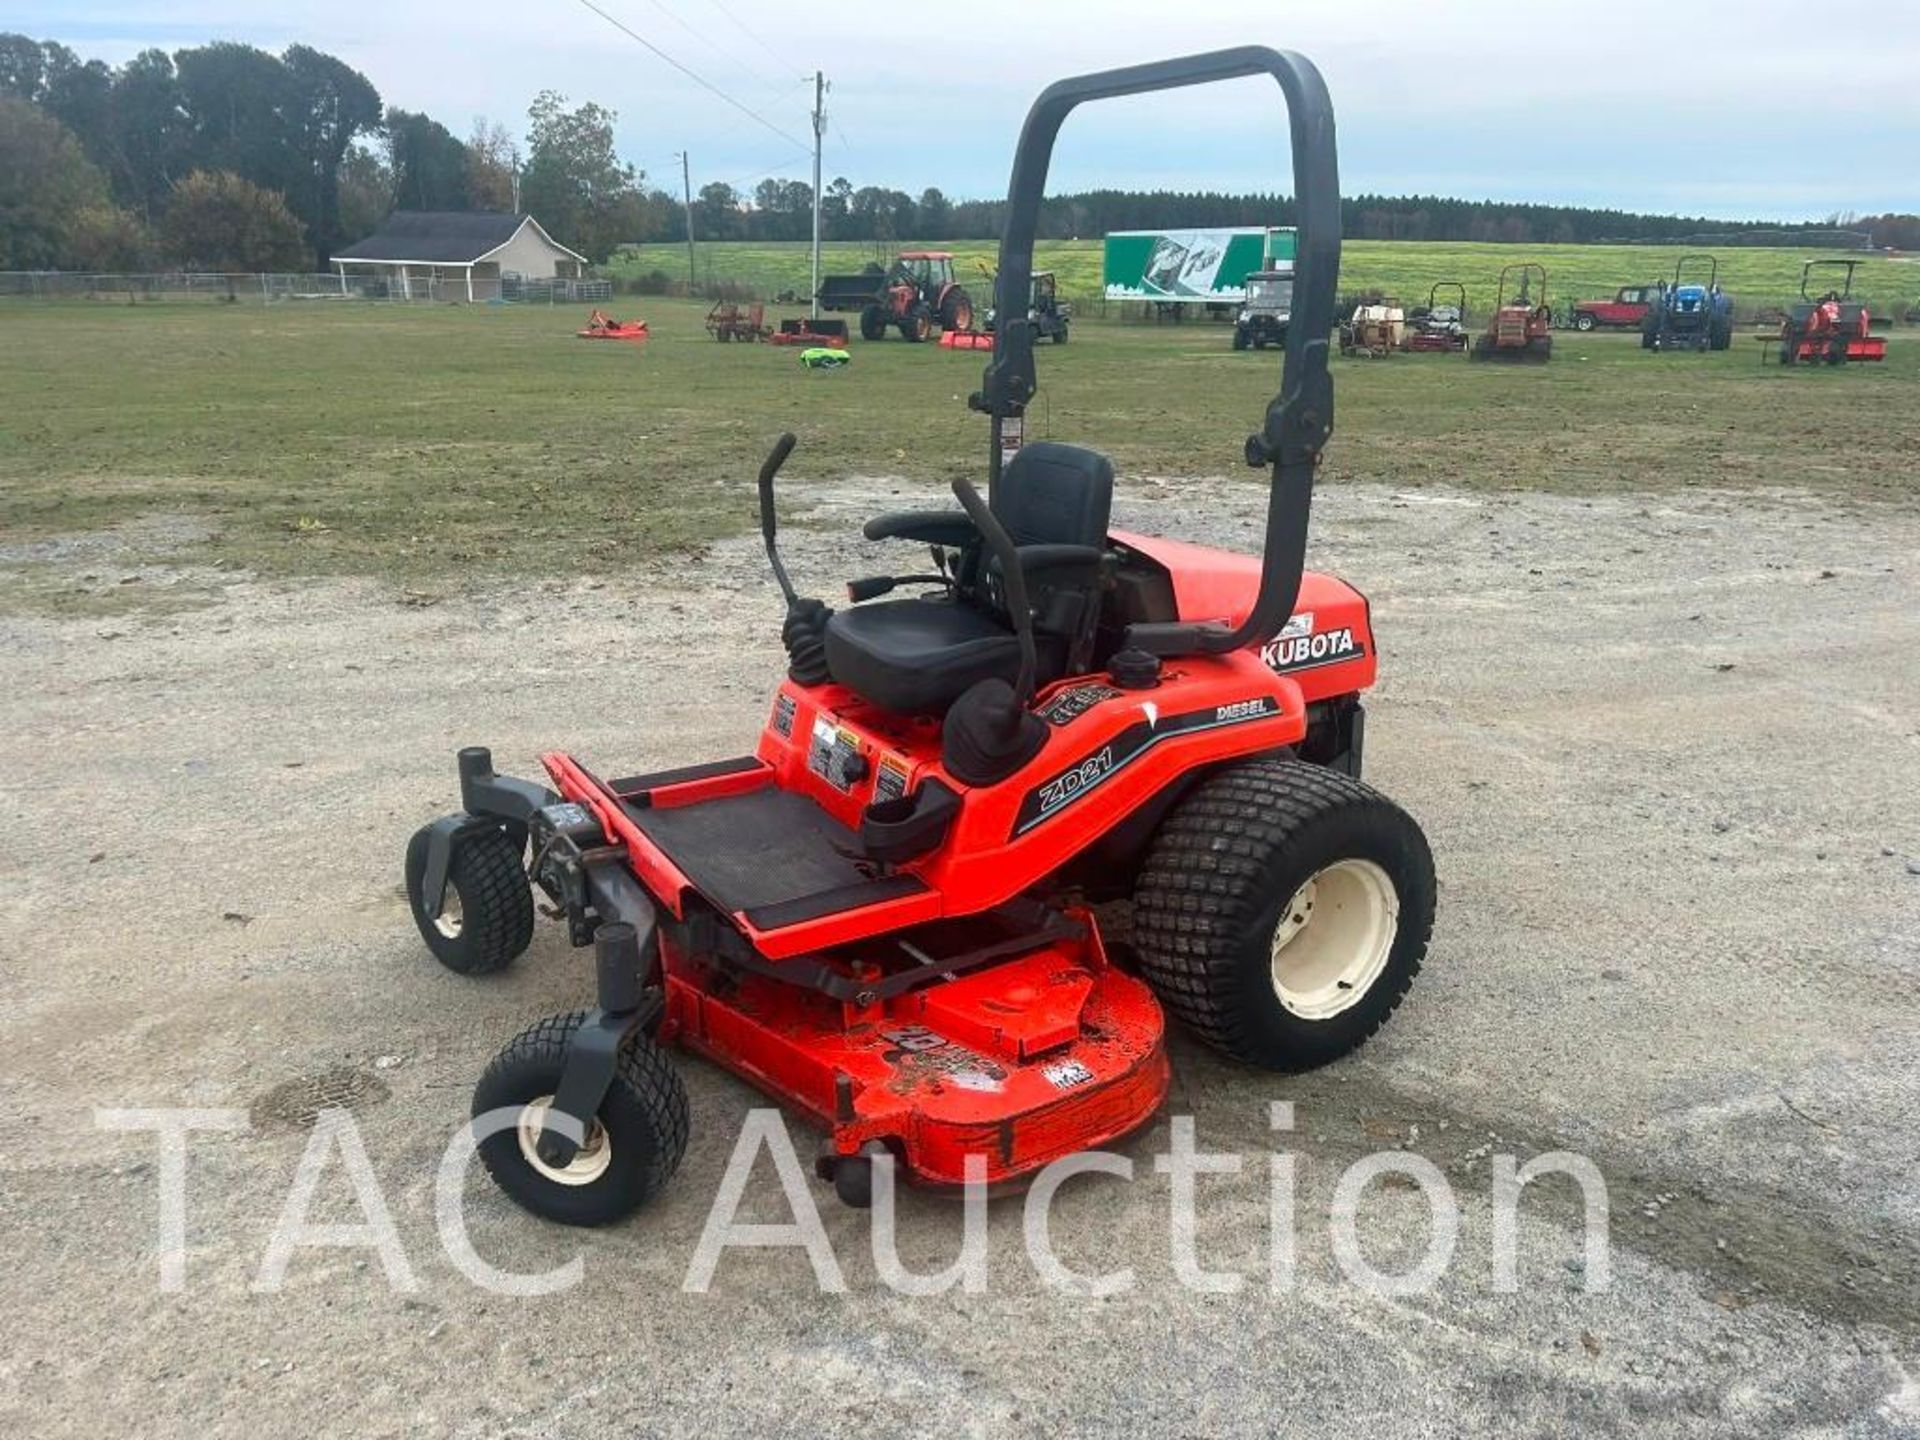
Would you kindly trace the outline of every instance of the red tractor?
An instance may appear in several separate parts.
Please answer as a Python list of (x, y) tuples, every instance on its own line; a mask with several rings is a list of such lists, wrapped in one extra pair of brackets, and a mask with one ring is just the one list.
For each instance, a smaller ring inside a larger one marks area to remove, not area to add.
[[(1500, 272), (1495, 309), (1486, 331), (1476, 338), (1469, 353), (1471, 360), (1493, 359), (1542, 363), (1550, 360), (1552, 352), (1551, 310), (1547, 302), (1547, 273), (1541, 264), (1529, 262), (1506, 266)], [(1509, 277), (1517, 274), (1518, 282), (1511, 299), (1508, 295)]]
[[(1016, 150), (997, 278), (998, 344), (971, 405), (988, 416), (988, 499), (956, 477), (958, 507), (878, 515), (863, 533), (933, 551), (935, 573), (855, 580), (841, 610), (797, 593), (776, 546), (774, 480), (794, 441), (783, 435), (759, 474), (760, 517), (769, 564), (785, 598), (788, 669), (750, 754), (610, 780), (559, 750), (543, 755), (544, 781), (498, 776), (485, 748), (459, 752), (461, 810), (418, 831), (408, 849), (405, 886), (422, 937), (442, 963), (465, 974), (502, 970), (530, 944), (537, 887), (574, 944), (596, 948), (598, 1005), (537, 1022), (499, 1053), (477, 1084), (472, 1106), (482, 1161), (506, 1194), (541, 1217), (581, 1225), (617, 1220), (661, 1190), (686, 1151), (690, 1114), (670, 1044), (724, 1065), (824, 1132), (817, 1170), (849, 1204), (867, 1204), (882, 1166), (935, 1185), (1006, 1182), (1135, 1131), (1155, 1117), (1169, 1086), (1166, 1013), (1227, 1056), (1266, 1071), (1299, 1072), (1346, 1056), (1388, 1021), (1421, 968), (1436, 903), (1431, 854), (1416, 822), (1360, 779), (1365, 691), (1378, 663), (1366, 597), (1341, 580), (1303, 569), (1311, 490), (1335, 415), (1328, 357), (1340, 247), (1333, 115), (1320, 74), (1301, 56), (1250, 46), (1063, 80), (1041, 93)], [(1276, 79), (1289, 105), (1299, 243), (1296, 303), (1278, 389), (1243, 451), (1269, 485), (1263, 554), (1255, 558), (1112, 527), (1113, 464), (1090, 447), (1019, 439), (1035, 386), (1032, 252), (1054, 135), (1081, 102), (1262, 74)], [(1124, 895), (1134, 902), (1131, 945), (1104, 936), (1091, 903)]]
[(932, 337), (938, 330), (971, 331), (975, 312), (969, 293), (954, 278), (952, 254), (944, 251), (905, 251), (885, 270), (876, 263), (857, 275), (825, 276), (817, 293), (818, 308), (828, 311), (858, 311), (861, 338), (871, 341), (883, 338), (889, 327), (897, 327), (903, 338), (916, 343)]
[[(1852, 281), (1858, 262), (1852, 259), (1810, 260), (1803, 267), (1800, 304), (1793, 306), (1782, 326), (1779, 355), (1781, 365), (1822, 362), (1837, 365), (1853, 362), (1875, 362), (1885, 360), (1886, 339), (1870, 333), (1871, 317), (1866, 305), (1851, 300)], [(1844, 267), (1845, 277), (1840, 289), (1827, 289), (1817, 297), (1812, 292), (1811, 279), (1816, 267)]]

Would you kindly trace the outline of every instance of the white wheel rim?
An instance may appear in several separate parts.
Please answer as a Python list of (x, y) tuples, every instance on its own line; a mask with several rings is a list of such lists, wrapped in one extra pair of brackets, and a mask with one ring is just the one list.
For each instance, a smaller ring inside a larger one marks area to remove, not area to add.
[(593, 1183), (607, 1172), (612, 1162), (611, 1143), (605, 1129), (597, 1118), (590, 1125), (584, 1145), (579, 1148), (571, 1162), (563, 1168), (551, 1166), (538, 1153), (538, 1141), (554, 1096), (546, 1095), (523, 1106), (516, 1128), (519, 1145), (523, 1158), (540, 1176), (559, 1184), (578, 1187)]
[(1299, 887), (1282, 913), (1271, 944), (1271, 981), (1283, 1009), (1306, 1020), (1326, 1020), (1347, 1010), (1366, 995), (1383, 972), (1397, 933), (1399, 902), (1392, 881), (1381, 867), (1368, 860), (1342, 859), (1322, 868)]
[(443, 891), (441, 913), (432, 920), (436, 930), (447, 939), (458, 939), (462, 932), (463, 924), (463, 911), (457, 890), (450, 885)]

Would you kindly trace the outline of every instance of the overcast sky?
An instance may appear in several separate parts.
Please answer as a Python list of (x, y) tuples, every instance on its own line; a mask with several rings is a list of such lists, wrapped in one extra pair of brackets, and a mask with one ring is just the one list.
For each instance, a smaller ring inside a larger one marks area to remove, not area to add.
[[(691, 152), (695, 186), (719, 178), (748, 188), (765, 173), (806, 178), (810, 71), (824, 68), (831, 82), (825, 176), (970, 197), (1003, 194), (1011, 146), (1032, 94), (1060, 75), (1253, 41), (1304, 51), (1326, 74), (1340, 124), (1343, 189), (1569, 202), (1736, 218), (1920, 209), (1920, 0), (1890, 0), (1849, 10), (1785, 0), (1295, 0), (1295, 4), (1095, 0), (978, 0), (961, 6), (920, 0), (593, 0), (602, 8), (769, 123), (764, 126), (689, 80), (576, 0), (154, 0), (2, 0), (0, 24), (118, 63), (139, 50), (234, 38), (274, 50), (299, 41), (338, 55), (367, 74), (388, 104), (428, 112), (464, 137), (479, 114), (522, 128), (528, 101), (543, 88), (617, 109), (622, 152), (657, 181), (679, 180), (673, 152)], [(1270, 82), (1240, 81), (1206, 91), (1112, 102), (1078, 113), (1062, 135), (1050, 187), (1286, 188), (1280, 105)]]

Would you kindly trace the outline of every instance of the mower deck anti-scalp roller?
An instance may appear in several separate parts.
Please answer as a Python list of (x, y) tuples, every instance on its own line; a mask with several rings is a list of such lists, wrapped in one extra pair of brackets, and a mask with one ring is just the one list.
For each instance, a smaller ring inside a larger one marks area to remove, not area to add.
[[(1334, 425), (1328, 356), (1340, 246), (1333, 115), (1320, 75), (1301, 56), (1252, 46), (1069, 79), (1046, 89), (1030, 111), (1015, 157), (996, 283), (995, 344), (971, 407), (987, 416), (987, 494), (956, 478), (957, 507), (880, 514), (863, 531), (932, 556), (917, 573), (854, 578), (839, 609), (798, 589), (778, 549), (774, 484), (795, 440), (782, 435), (758, 475), (761, 535), (782, 598), (788, 667), (750, 754), (624, 777), (555, 750), (539, 783), (499, 776), (486, 749), (460, 752), (461, 809), (421, 830), (408, 849), (407, 886), (420, 931), (437, 958), (466, 974), (501, 969), (529, 945), (536, 889), (575, 945), (596, 947), (597, 995), (591, 1008), (539, 1020), (501, 1051), (475, 1089), (483, 1162), (507, 1194), (540, 1216), (583, 1225), (619, 1219), (666, 1185), (689, 1142), (688, 1105), (669, 1050), (692, 1050), (753, 1083), (822, 1131), (820, 1171), (851, 1204), (868, 1200), (876, 1154), (919, 1183), (1008, 1182), (1153, 1119), (1169, 1087), (1165, 1016), (1241, 1063), (1280, 1073), (1328, 1064), (1362, 1044), (1401, 1002), (1423, 961), (1435, 906), (1431, 855), (1417, 824), (1359, 778), (1376, 647), (1364, 595), (1303, 565), (1313, 476)], [(1273, 77), (1288, 104), (1300, 251), (1279, 389), (1243, 450), (1270, 486), (1262, 553), (1254, 558), (1115, 528), (1112, 464), (1094, 448), (1019, 439), (1035, 385), (1032, 250), (1049, 157), (1060, 125), (1082, 102), (1255, 75)], [(1132, 948), (1107, 944), (1092, 907), (1114, 897), (1133, 901)]]

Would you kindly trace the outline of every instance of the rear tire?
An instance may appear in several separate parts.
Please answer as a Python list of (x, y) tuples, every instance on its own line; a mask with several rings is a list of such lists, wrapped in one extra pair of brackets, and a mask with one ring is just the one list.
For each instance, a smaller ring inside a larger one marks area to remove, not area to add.
[(1187, 796), (1162, 824), (1136, 883), (1132, 921), (1143, 973), (1170, 1012), (1209, 1044), (1233, 1058), (1276, 1071), (1303, 1071), (1343, 1058), (1378, 1030), (1402, 999), (1422, 965), (1432, 923), (1436, 890), (1430, 850), (1417, 824), (1397, 806), (1358, 780), (1300, 761), (1259, 761), (1217, 772)]
[(684, 1085), (665, 1053), (647, 1035), (635, 1034), (621, 1051), (615, 1078), (586, 1136), (587, 1143), (563, 1171), (549, 1166), (537, 1155), (538, 1117), (557, 1092), (571, 1037), (585, 1019), (583, 1011), (543, 1019), (517, 1037), (493, 1060), (476, 1085), (471, 1112), (476, 1118), (501, 1108), (520, 1111), (518, 1122), (488, 1137), (478, 1148), (490, 1176), (511, 1199), (536, 1215), (564, 1224), (590, 1226), (618, 1221), (653, 1198), (677, 1170), (687, 1147), (691, 1127)]
[(1596, 326), (1596, 320), (1593, 314), (1586, 312), (1579, 312), (1575, 318), (1575, 329), (1581, 332), (1591, 332)]
[(942, 300), (940, 313), (941, 325), (944, 330), (965, 332), (972, 329), (974, 311), (970, 296), (962, 289), (956, 286)]
[(442, 914), (429, 917), (423, 892), (430, 829), (424, 827), (412, 836), (405, 857), (405, 884), (410, 907), (420, 933), (433, 954), (447, 968), (463, 975), (482, 975), (503, 970), (530, 946), (534, 921), (532, 895), (519, 848), (499, 829), (478, 829), (457, 839), (450, 859)]
[(1232, 348), (1236, 351), (1245, 351), (1248, 347), (1251, 340), (1248, 331), (1243, 327), (1236, 326), (1232, 341)]
[(887, 321), (885, 313), (879, 305), (870, 305), (862, 309), (859, 320), (859, 327), (862, 340), (875, 341), (883, 339), (887, 328)]

